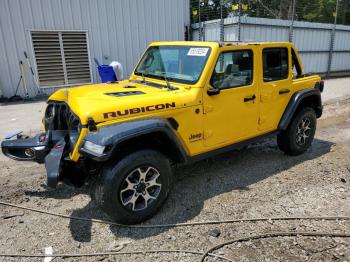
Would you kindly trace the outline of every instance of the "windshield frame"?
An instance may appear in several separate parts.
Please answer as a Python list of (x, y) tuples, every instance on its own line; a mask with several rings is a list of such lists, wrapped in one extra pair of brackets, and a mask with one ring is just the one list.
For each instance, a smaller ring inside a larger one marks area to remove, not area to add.
[(153, 45), (148, 47), (137, 64), (133, 72), (134, 75), (138, 76), (142, 76), (142, 73), (137, 71), (141, 63), (144, 59), (149, 50), (153, 48), (166, 47), (179, 47), (200, 48), (207, 48), (209, 49), (201, 71), (197, 79), (192, 81), (183, 79), (180, 79), (168, 76), (166, 77), (159, 75), (155, 75), (149, 74), (145, 75), (145, 77), (154, 79), (158, 79), (166, 81), (167, 78), (170, 82), (195, 85), (201, 79), (203, 72), (207, 65), (208, 60), (211, 55), (212, 49), (213, 48), (209, 46), (189, 45)]

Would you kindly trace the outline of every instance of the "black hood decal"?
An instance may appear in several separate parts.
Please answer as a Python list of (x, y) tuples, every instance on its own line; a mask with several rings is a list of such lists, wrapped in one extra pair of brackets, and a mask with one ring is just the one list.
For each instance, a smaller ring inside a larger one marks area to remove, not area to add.
[(106, 93), (104, 94), (116, 97), (123, 97), (127, 96), (138, 95), (145, 94), (144, 92), (140, 91), (127, 91), (123, 92), (118, 92)]

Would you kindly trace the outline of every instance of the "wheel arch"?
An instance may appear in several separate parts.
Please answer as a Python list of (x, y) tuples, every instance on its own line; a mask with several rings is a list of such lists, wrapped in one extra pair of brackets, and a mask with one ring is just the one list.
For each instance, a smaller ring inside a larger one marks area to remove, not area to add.
[(79, 148), (82, 153), (98, 161), (106, 161), (111, 160), (115, 161), (122, 158), (127, 155), (138, 150), (148, 149), (157, 150), (169, 158), (173, 163), (183, 163), (187, 161), (188, 156), (185, 150), (175, 132), (178, 126), (174, 124), (175, 119), (152, 118), (139, 120), (129, 121), (105, 127), (96, 132), (89, 133), (84, 140), (109, 147), (111, 148), (107, 153), (102, 156), (97, 156), (91, 155), (91, 152), (86, 152), (83, 148)]
[(117, 160), (131, 153), (139, 150), (148, 149), (158, 151), (166, 156), (174, 163), (183, 163), (187, 161), (186, 155), (180, 144), (175, 140), (173, 136), (163, 130), (148, 130), (150, 131), (140, 135), (134, 136), (120, 142), (116, 147), (114, 153), (113, 151), (112, 159)]
[(321, 94), (320, 89), (314, 88), (312, 89), (305, 89), (295, 93), (291, 98), (283, 114), (278, 126), (278, 130), (286, 130), (293, 118), (302, 108), (306, 107), (310, 107), (314, 109), (316, 114), (317, 118), (321, 117), (323, 109), (322, 104), (321, 98)]

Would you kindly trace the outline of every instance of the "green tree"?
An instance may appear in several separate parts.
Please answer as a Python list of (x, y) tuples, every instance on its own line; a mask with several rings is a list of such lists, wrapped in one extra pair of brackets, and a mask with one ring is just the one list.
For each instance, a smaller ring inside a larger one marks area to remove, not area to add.
[[(327, 23), (333, 23), (336, 5), (336, 0), (295, 0), (295, 14), (294, 19), (304, 21)], [(293, 11), (293, 0), (241, 0), (241, 3), (248, 4), (248, 10), (243, 10), (241, 14), (253, 17), (257, 17), (277, 19), (291, 19)], [(221, 0), (201, 0), (200, 15), (201, 21), (211, 20), (220, 18), (220, 6)], [(338, 24), (350, 24), (350, 0), (339, 0), (339, 5), (337, 19)], [(238, 6), (239, 0), (223, 0), (224, 5), (222, 6), (223, 17), (233, 16), (238, 15), (238, 10), (233, 10), (231, 6)], [(198, 10), (199, 0), (191, 0), (191, 21), (194, 23), (198, 22), (199, 18), (199, 12)], [(195, 16), (193, 11), (198, 11)]]

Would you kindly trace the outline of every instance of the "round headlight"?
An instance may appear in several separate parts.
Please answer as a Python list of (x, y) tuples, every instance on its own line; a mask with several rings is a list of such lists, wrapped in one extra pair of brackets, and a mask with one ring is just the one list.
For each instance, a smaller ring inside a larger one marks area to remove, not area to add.
[(54, 105), (49, 105), (46, 110), (46, 121), (50, 122), (51, 121), (54, 119), (55, 115), (56, 111), (55, 113), (55, 109)]

